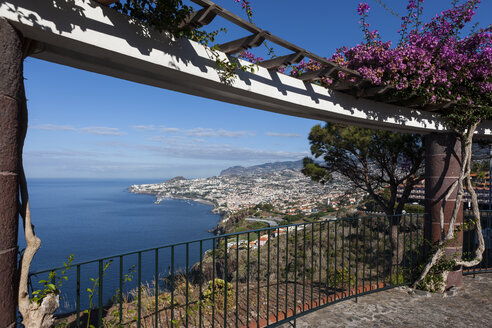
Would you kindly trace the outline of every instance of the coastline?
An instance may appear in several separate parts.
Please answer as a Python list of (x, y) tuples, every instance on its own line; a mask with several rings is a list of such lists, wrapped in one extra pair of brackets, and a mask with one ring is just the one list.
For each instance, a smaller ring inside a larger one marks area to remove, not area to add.
[(159, 204), (161, 202), (166, 199), (186, 200), (192, 201), (203, 204), (213, 206), (213, 210), (212, 211), (216, 209), (217, 207), (216, 203), (210, 200), (201, 198), (195, 198), (180, 196), (173, 196), (159, 197), (159, 195), (155, 195), (156, 199), (155, 204)]
[[(175, 202), (169, 209), (162, 206), (152, 206), (155, 199), (155, 193), (142, 193), (141, 197), (127, 191), (130, 180), (110, 179), (102, 180), (68, 179), (40, 179), (32, 182), (30, 192), (33, 202), (31, 209), (36, 215), (36, 230), (43, 238), (43, 246), (33, 259), (32, 270), (57, 267), (66, 260), (69, 254), (74, 253), (77, 261), (88, 261), (93, 259), (171, 243), (176, 243), (186, 240), (208, 238), (213, 235), (207, 232), (216, 226), (221, 217), (211, 213), (212, 207), (204, 206), (182, 202)], [(87, 247), (86, 242), (89, 235), (94, 239), (91, 243), (95, 247)], [(70, 228), (71, 222), (77, 227), (81, 221), (83, 228)], [(21, 249), (25, 247), (25, 240), (19, 238)], [(61, 227), (54, 230), (52, 224)], [(116, 228), (120, 233), (113, 233)], [(61, 243), (68, 247), (60, 247)], [(60, 213), (70, 213), (65, 216)]]
[(229, 217), (229, 212), (219, 208), (218, 207), (216, 202), (212, 200), (200, 198), (196, 198), (181, 196), (172, 196), (160, 197), (158, 193), (152, 192), (140, 192), (142, 191), (137, 192), (133, 190), (130, 186), (128, 189), (131, 193), (135, 194), (150, 195), (154, 195), (156, 199), (154, 204), (160, 204), (164, 200), (168, 199), (181, 200), (186, 200), (191, 201), (210, 206), (212, 206), (211, 212), (221, 217), (215, 226), (208, 230), (210, 233), (218, 234), (222, 231), (221, 226), (228, 221)]
[(228, 212), (218, 208), (216, 202), (207, 199), (199, 198), (193, 198), (181, 196), (173, 197), (165, 197), (159, 198), (156, 194), (156, 204), (159, 204), (163, 200), (168, 199), (187, 200), (195, 202), (206, 205), (213, 206), (211, 212), (221, 217), (215, 226), (208, 230), (208, 231), (217, 235), (224, 232), (222, 228), (225, 223), (229, 220), (229, 214)]

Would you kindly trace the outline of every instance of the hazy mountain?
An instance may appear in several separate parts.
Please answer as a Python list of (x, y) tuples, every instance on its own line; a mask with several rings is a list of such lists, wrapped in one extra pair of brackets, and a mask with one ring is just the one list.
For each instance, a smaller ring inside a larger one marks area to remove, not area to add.
[(247, 167), (239, 166), (234, 166), (221, 171), (220, 176), (228, 176), (235, 175), (248, 176), (262, 174), (270, 173), (283, 170), (292, 170), (299, 171), (303, 168), (302, 159), (297, 161), (286, 161), (282, 162), (268, 163)]
[(171, 179), (167, 181), (171, 182), (178, 182), (176, 181), (188, 180), (182, 176), (177, 176)]

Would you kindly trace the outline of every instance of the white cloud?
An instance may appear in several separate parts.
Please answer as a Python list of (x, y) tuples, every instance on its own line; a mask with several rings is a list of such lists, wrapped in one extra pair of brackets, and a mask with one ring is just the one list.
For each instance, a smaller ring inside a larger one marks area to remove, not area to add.
[(280, 151), (262, 150), (247, 148), (240, 148), (227, 145), (215, 144), (213, 145), (187, 145), (183, 147), (176, 146), (158, 147), (147, 147), (147, 150), (159, 153), (166, 156), (181, 158), (200, 159), (222, 160), (233, 161), (253, 161), (290, 160), (299, 159), (307, 155), (307, 152), (290, 152)]
[(215, 137), (217, 136), (217, 132), (215, 130), (208, 128), (193, 128), (195, 129), (186, 130), (185, 134), (189, 136), (202, 137)]
[(117, 128), (104, 127), (100, 126), (94, 126), (90, 127), (80, 128), (79, 131), (89, 134), (99, 135), (112, 136), (116, 136), (125, 135), (126, 133), (121, 131)]
[(179, 128), (175, 128), (163, 126), (160, 126), (159, 129), (160, 132), (179, 132), (180, 130)]
[(230, 131), (221, 129), (217, 131), (219, 136), (232, 137), (246, 136), (246, 135), (250, 136), (254, 136), (255, 134), (254, 132), (250, 131)]
[[(82, 154), (78, 152), (52, 151), (35, 151), (25, 153), (25, 166), (28, 177), (54, 177), (58, 178), (67, 177), (79, 177), (130, 178), (134, 177), (139, 179), (147, 177), (171, 177), (176, 175), (193, 174), (195, 168), (186, 164), (173, 164), (158, 162), (149, 162), (133, 158), (109, 157), (105, 157), (103, 153), (90, 156), (84, 156), (90, 154)], [(216, 174), (210, 168), (208, 168), (208, 174)]]
[(193, 129), (185, 130), (185, 134), (189, 136), (200, 137), (227, 137), (232, 138), (244, 136), (254, 136), (255, 133), (251, 131), (233, 131), (221, 129), (215, 130), (216, 129), (198, 127)]
[(198, 140), (196, 139), (189, 139), (188, 137), (182, 136), (153, 136), (146, 139), (148, 140), (165, 144), (174, 145), (182, 145), (193, 144), (192, 140)]
[(109, 136), (116, 136), (125, 135), (126, 133), (121, 131), (117, 128), (98, 126), (92, 126), (80, 128), (76, 128), (70, 125), (43, 124), (30, 127), (32, 129), (38, 130), (55, 131), (69, 131), (80, 132), (90, 134)]
[(99, 158), (104, 154), (100, 152), (93, 151), (89, 151), (71, 150), (61, 149), (63, 150), (28, 150), (24, 152), (24, 155), (34, 158), (80, 158), (84, 157), (93, 158)]
[(130, 127), (133, 129), (139, 131), (157, 131), (166, 133), (167, 132), (178, 132), (181, 130), (178, 128), (168, 127), (161, 125), (156, 127), (155, 125), (135, 125)]
[(195, 138), (195, 139), (190, 140), (191, 142), (198, 143), (204, 143), (207, 141), (204, 139)]
[(43, 130), (52, 131), (74, 131), (77, 129), (70, 125), (66, 125), (46, 124), (42, 124), (40, 125), (36, 125), (29, 128), (32, 129)]
[(234, 131), (222, 129), (216, 129), (199, 127), (191, 129), (184, 129), (173, 127), (169, 127), (162, 125), (158, 126), (150, 125), (133, 125), (132, 128), (139, 131), (158, 131), (162, 133), (168, 133), (183, 134), (190, 137), (197, 137), (201, 138), (208, 137), (218, 137), (235, 138), (243, 136), (254, 136), (256, 132), (250, 131)]
[(280, 137), (289, 138), (296, 138), (301, 137), (300, 134), (292, 133), (288, 133), (270, 132), (266, 132), (265, 135), (270, 136)]
[(160, 146), (140, 145), (124, 143), (110, 143), (112, 147), (119, 147), (138, 150), (155, 154), (169, 158), (199, 159), (206, 160), (239, 161), (247, 162), (262, 161), (296, 160), (309, 155), (308, 152), (294, 152), (271, 150), (263, 150), (247, 148), (242, 148), (226, 144), (207, 144), (200, 141), (202, 140), (190, 140), (179, 137), (174, 137), (166, 138), (161, 136), (148, 139), (164, 144)]
[(132, 128), (132, 129), (140, 131), (152, 131), (156, 130), (156, 127), (153, 125), (135, 125), (130, 127)]

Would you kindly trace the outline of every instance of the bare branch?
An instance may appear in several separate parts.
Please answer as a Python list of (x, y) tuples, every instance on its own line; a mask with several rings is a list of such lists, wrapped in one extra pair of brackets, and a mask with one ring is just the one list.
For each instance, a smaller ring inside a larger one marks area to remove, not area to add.
[[(471, 155), (472, 151), (471, 140), (470, 136), (470, 142), (467, 148), (470, 160), (466, 163), (467, 175), (465, 180), (467, 191), (471, 194), (473, 216), (475, 223), (475, 231), (477, 235), (478, 242), (478, 246), (475, 252), (475, 258), (469, 261), (465, 261), (461, 260), (457, 261), (457, 264), (467, 267), (475, 266), (481, 262), (483, 257), (483, 253), (485, 250), (485, 245), (482, 231), (478, 201), (477, 195), (473, 187), (470, 174), (471, 170)], [(473, 135), (474, 129), (471, 132), (471, 136)], [(476, 125), (473, 127), (476, 128)]]
[(24, 87), (22, 87), (22, 100), (20, 100), (20, 119), (21, 123), (20, 132), (21, 134), (19, 150), (20, 157), (19, 166), (20, 175), (19, 184), (21, 203), (19, 211), (23, 221), (24, 233), (26, 241), (26, 248), (20, 260), (19, 268), (18, 309), (22, 317), (22, 324), (27, 328), (47, 328), (53, 325), (54, 319), (53, 315), (59, 307), (59, 296), (53, 292), (42, 299), (41, 303), (31, 302), (29, 292), (28, 282), (30, 266), (35, 255), (41, 246), (41, 240), (36, 236), (31, 219), (29, 197), (26, 178), (23, 166), (23, 148), (28, 126), (28, 114)]

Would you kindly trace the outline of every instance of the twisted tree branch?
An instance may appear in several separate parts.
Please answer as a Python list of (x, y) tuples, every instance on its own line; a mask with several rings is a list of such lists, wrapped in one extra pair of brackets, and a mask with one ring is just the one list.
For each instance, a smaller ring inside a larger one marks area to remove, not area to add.
[[(412, 284), (413, 289), (424, 280), (429, 273), (431, 269), (445, 254), (444, 248), (455, 238), (455, 226), (459, 211), (461, 207), (464, 192), (463, 185), (465, 181), (467, 191), (471, 194), (473, 214), (475, 221), (475, 230), (477, 234), (479, 244), (475, 254), (475, 259), (468, 261), (464, 261), (460, 259), (453, 259), (456, 265), (460, 265), (468, 267), (476, 265), (481, 262), (485, 248), (485, 245), (481, 229), (480, 214), (477, 196), (471, 182), (471, 165), (472, 141), (474, 133), (478, 125), (478, 121), (466, 131), (464, 135), (460, 135), (461, 142), (462, 164), (458, 178), (447, 191), (441, 206), (440, 212), (441, 240), (438, 242), (436, 251), (426, 265), (423, 271), (417, 280)], [(458, 188), (456, 200), (450, 220), (448, 231), (444, 235), (444, 207), (447, 201), (456, 188)], [(449, 272), (443, 272), (442, 274), (445, 278)]]
[(28, 127), (28, 113), (24, 88), (22, 86), (20, 106), (20, 114), (21, 130), (19, 150), (20, 157), (19, 162), (19, 169), (20, 173), (19, 185), (21, 202), (19, 212), (22, 218), (23, 222), (24, 233), (26, 241), (26, 249), (21, 257), (18, 272), (19, 276), (18, 293), (18, 307), (19, 311), (22, 316), (22, 324), (27, 328), (47, 328), (52, 326), (54, 322), (53, 314), (58, 309), (59, 303), (58, 295), (52, 294), (47, 295), (39, 304), (30, 300), (29, 289), (28, 285), (29, 281), (29, 271), (33, 258), (41, 246), (41, 240), (36, 236), (31, 219), (31, 215), (27, 182), (23, 165), (23, 155), (22, 157), (24, 143)]

